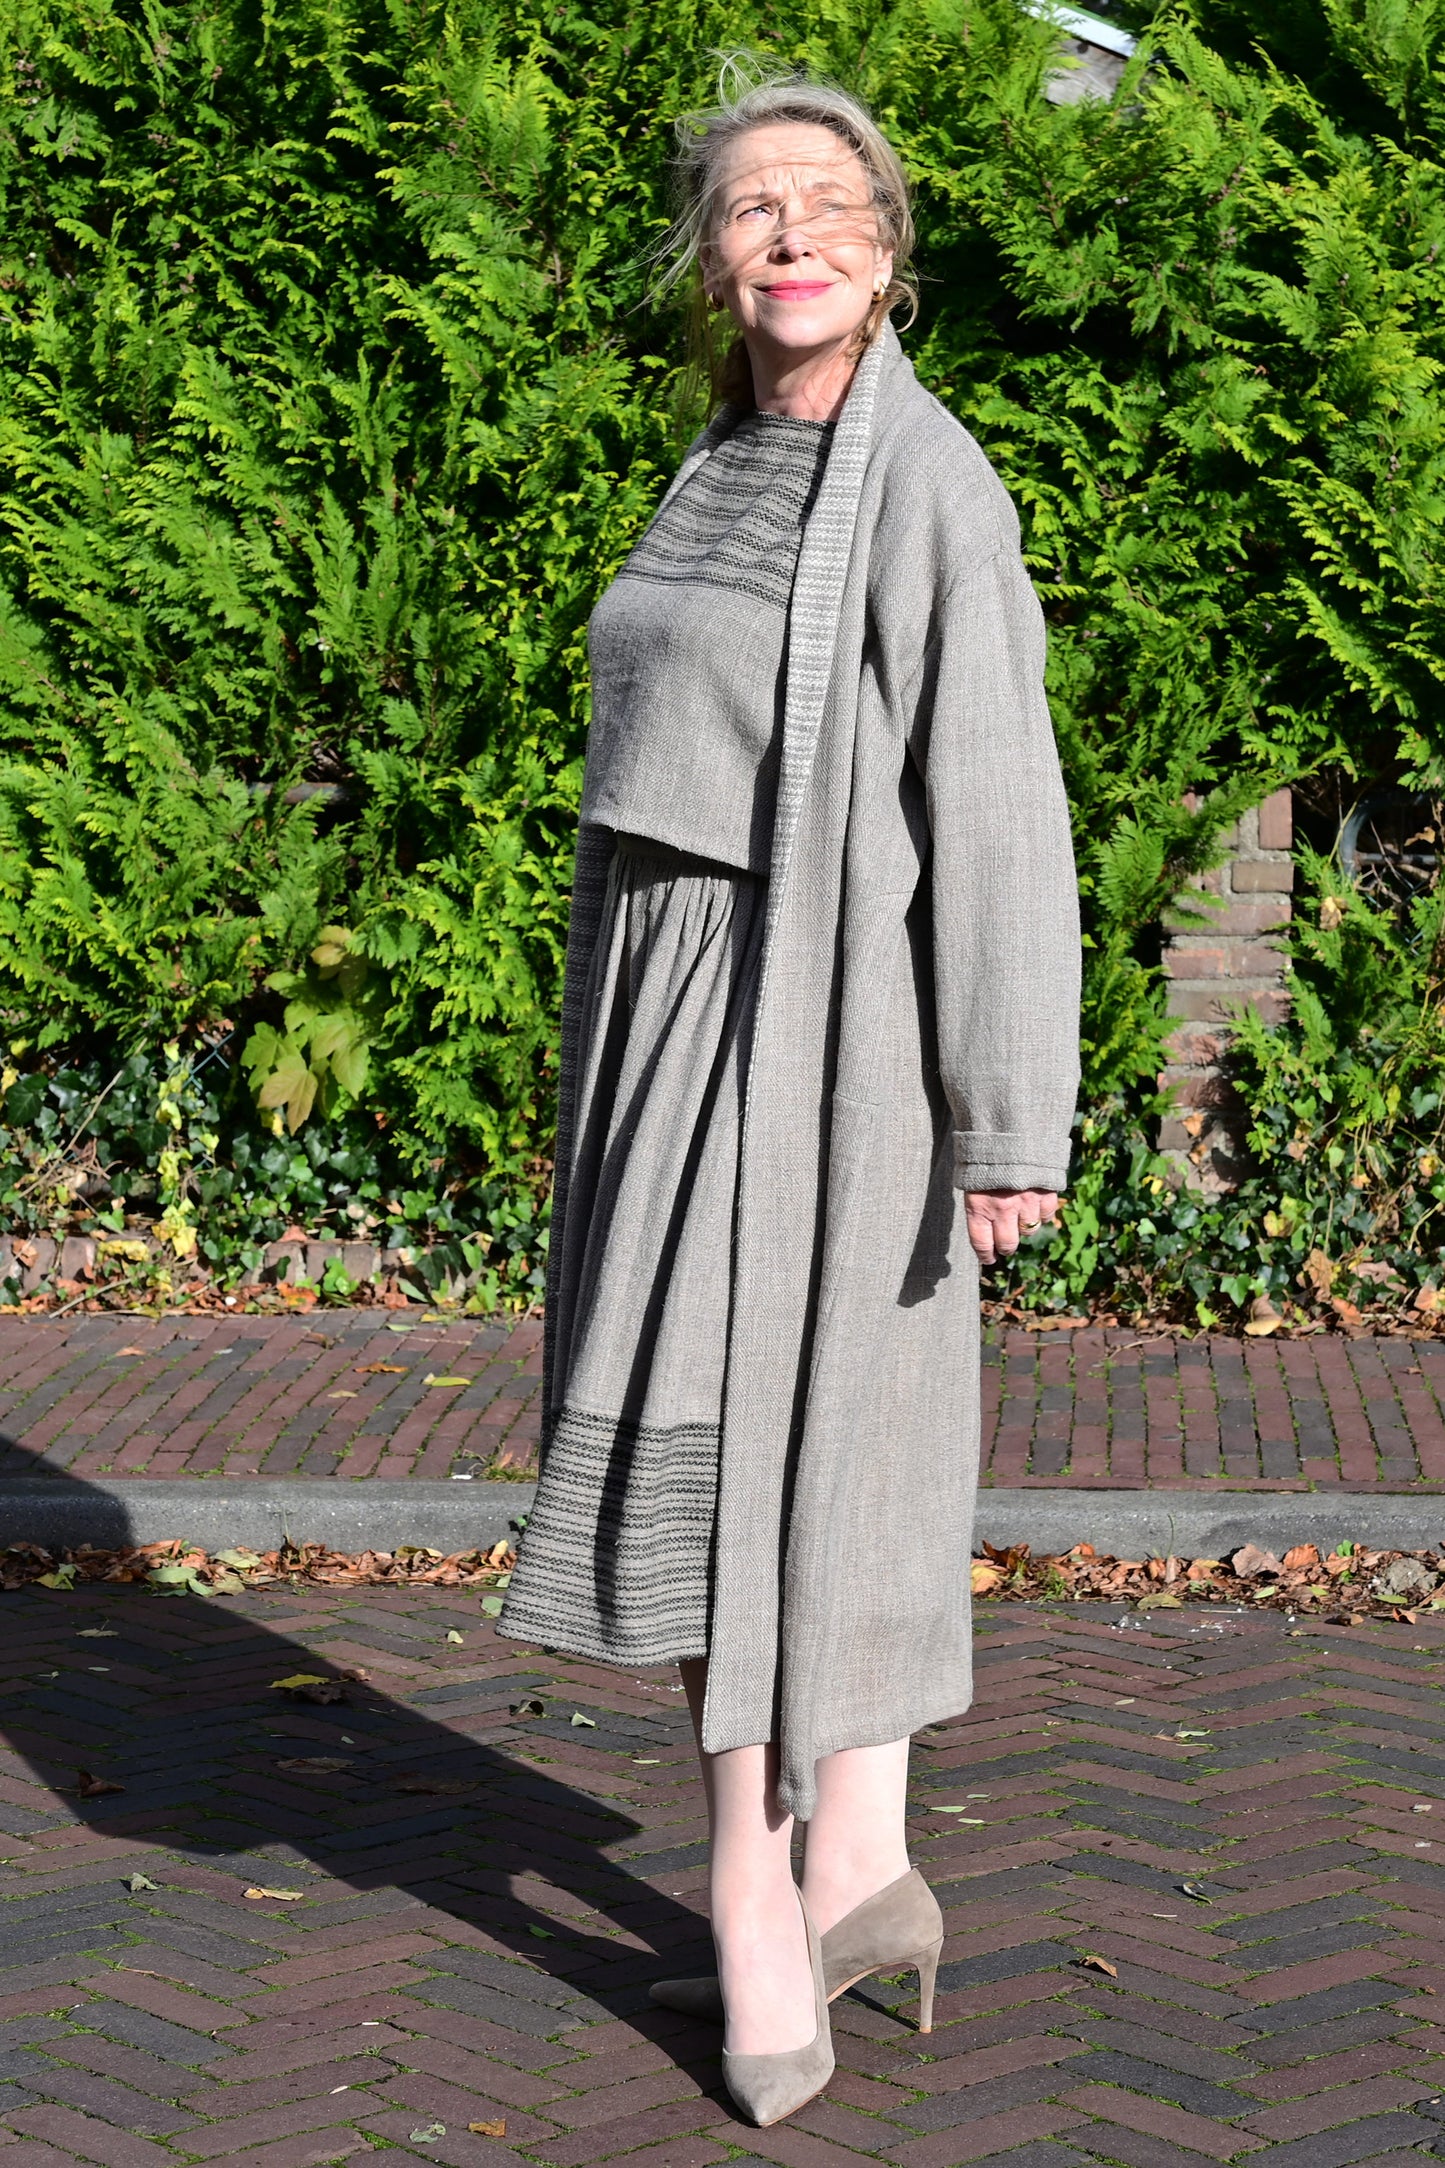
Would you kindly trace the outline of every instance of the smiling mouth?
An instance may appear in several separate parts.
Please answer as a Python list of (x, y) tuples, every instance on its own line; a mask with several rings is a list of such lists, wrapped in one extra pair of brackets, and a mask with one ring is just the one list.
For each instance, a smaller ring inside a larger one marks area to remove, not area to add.
[(815, 281), (811, 282), (794, 282), (761, 287), (759, 291), (772, 298), (787, 300), (804, 300), (816, 298), (830, 291), (834, 281)]

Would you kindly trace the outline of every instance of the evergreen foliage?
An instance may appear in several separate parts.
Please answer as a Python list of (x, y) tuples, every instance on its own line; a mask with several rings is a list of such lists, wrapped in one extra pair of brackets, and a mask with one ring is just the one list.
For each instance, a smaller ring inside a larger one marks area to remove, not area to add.
[(1323, 765), (1439, 778), (1445, 710), (1440, 538), (1445, 495), (1445, 10), (1438, 0), (1199, 0), (1136, 19), (1142, 47), (1112, 103), (1054, 106), (1043, 97), (1055, 32), (1005, 0), (521, 0), (12, 0), (0, 16), (0, 997), (15, 1071), (187, 1055), (231, 1025), (238, 1059), (216, 1114), (221, 1161), (263, 1125), (387, 1155), (433, 1182), (545, 1187), (557, 1003), (586, 708), (585, 617), (648, 515), (700, 409), (677, 315), (648, 306), (645, 255), (664, 225), (671, 117), (708, 96), (714, 49), (741, 42), (837, 76), (870, 98), (917, 183), (925, 310), (909, 346), (924, 378), (979, 437), (1013, 492), (1051, 624), (1051, 690), (1074, 811), (1088, 931), (1084, 1164), (1102, 1173), (1101, 1136), (1143, 1153), (1164, 1026), (1156, 966), (1159, 916), (1239, 806)]

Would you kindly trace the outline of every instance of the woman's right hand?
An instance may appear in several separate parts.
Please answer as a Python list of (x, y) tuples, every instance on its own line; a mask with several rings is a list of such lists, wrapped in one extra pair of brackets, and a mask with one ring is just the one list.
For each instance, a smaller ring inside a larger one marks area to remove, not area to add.
[(968, 1237), (981, 1265), (989, 1265), (1017, 1250), (1020, 1236), (1033, 1231), (1042, 1223), (1055, 1221), (1058, 1204), (1057, 1192), (1023, 1191), (966, 1192), (965, 1202)]

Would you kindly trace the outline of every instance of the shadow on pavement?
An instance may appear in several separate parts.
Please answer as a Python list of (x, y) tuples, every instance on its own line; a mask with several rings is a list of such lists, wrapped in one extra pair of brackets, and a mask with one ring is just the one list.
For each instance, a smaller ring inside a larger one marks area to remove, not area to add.
[[(102, 1583), (0, 1594), (0, 1853), (0, 2017), (37, 1991), (88, 1981), (119, 1965), (132, 1995), (235, 1993), (235, 1970), (308, 1948), (356, 1946), (356, 2008), (395, 1994), (542, 2040), (606, 2015), (628, 2015), (662, 2036), (677, 2025), (647, 2004), (646, 1983), (659, 1972), (709, 1967), (711, 1947), (699, 1915), (667, 1883), (695, 1873), (706, 1854), (700, 1841), (667, 1844), (667, 1824), (696, 1817), (690, 1724), (669, 1675), (606, 1674), (497, 1641), (472, 1590), (289, 1587), (207, 1599)], [(335, 1677), (361, 1669), (329, 1706), (299, 1700), (273, 1683), (301, 1672)], [(51, 2093), (0, 2055), (0, 2113)], [(127, 2127), (160, 2133), (154, 2114)], [(112, 1789), (83, 1791), (82, 1771)], [(539, 1698), (545, 1715), (513, 1714)], [(300, 1891), (302, 1900), (245, 1892)]]

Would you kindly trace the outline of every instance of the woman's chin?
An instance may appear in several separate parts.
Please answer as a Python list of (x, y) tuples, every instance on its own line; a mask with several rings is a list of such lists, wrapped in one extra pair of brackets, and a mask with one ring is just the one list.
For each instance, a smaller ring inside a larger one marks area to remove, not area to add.
[(757, 337), (779, 352), (804, 354), (846, 344), (855, 334), (858, 325), (848, 320), (840, 321), (836, 314), (798, 305), (776, 305), (758, 313), (755, 323), (744, 335)]

